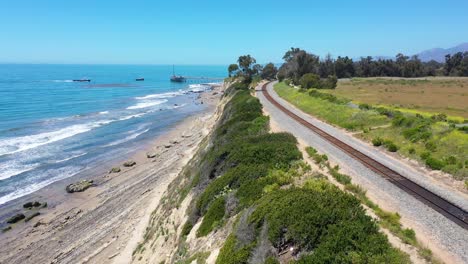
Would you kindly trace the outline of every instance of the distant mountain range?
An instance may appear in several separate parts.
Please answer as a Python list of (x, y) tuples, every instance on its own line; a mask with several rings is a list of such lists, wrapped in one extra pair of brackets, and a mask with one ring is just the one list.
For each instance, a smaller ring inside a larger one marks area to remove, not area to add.
[[(468, 42), (457, 45), (457, 46), (454, 47), (445, 49), (443, 48), (435, 48), (423, 51), (417, 54), (413, 54), (418, 56), (421, 61), (426, 62), (433, 60), (437, 61), (438, 62), (445, 62), (445, 57), (448, 53), (452, 55), (458, 52), (468, 52)], [(395, 56), (373, 56), (374, 61), (375, 60), (382, 59), (390, 59), (395, 60)], [(359, 58), (353, 58), (353, 60), (357, 61), (361, 59)], [(408, 56), (410, 56), (405, 53), (404, 54)]]
[(464, 52), (468, 51), (468, 41), (467, 43), (463, 43), (454, 47), (446, 49), (440, 48), (436, 48), (423, 51), (417, 54), (416, 55), (424, 62), (431, 61), (429, 60), (434, 60), (440, 62), (445, 62), (445, 57), (448, 53), (452, 55), (458, 52)]

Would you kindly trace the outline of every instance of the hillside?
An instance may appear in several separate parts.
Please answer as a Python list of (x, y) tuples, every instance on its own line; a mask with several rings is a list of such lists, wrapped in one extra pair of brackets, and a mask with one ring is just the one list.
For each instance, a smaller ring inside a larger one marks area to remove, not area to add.
[(445, 60), (445, 56), (448, 54), (454, 54), (458, 52), (464, 52), (468, 51), (468, 42), (466, 42), (451, 48), (443, 49), (445, 48), (436, 48), (423, 51), (417, 54), (416, 55), (424, 62), (431, 61), (429, 60), (434, 60), (438, 62), (444, 62)]

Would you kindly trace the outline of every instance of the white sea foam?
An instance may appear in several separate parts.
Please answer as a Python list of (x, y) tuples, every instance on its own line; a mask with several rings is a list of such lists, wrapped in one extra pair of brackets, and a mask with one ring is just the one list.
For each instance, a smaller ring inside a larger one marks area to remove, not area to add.
[(38, 163), (32, 164), (22, 165), (24, 164), (19, 164), (16, 162), (12, 162), (8, 162), (3, 164), (0, 164), (0, 180), (4, 180), (9, 178), (20, 174), (34, 169), (38, 167), (39, 165)]
[(82, 153), (80, 154), (74, 155), (64, 159), (55, 161), (55, 163), (60, 163), (76, 158), (86, 155), (88, 153)]
[(81, 169), (80, 167), (65, 167), (61, 168), (47, 171), (45, 176), (54, 176), (52, 177), (43, 177), (48, 179), (46, 180), (35, 183), (29, 184), (22, 188), (17, 189), (13, 192), (1, 197), (0, 198), (0, 205), (1, 205), (7, 202), (29, 194), (34, 192), (47, 186), (48, 185), (60, 180), (76, 175)]
[(145, 96), (141, 97), (137, 97), (134, 99), (141, 100), (145, 100), (159, 98), (159, 99), (164, 98), (171, 98), (180, 95), (182, 95), (184, 92), (180, 90), (177, 92), (170, 92), (158, 94), (152, 94)]
[(79, 124), (73, 125), (60, 129), (56, 131), (46, 132), (38, 134), (18, 137), (8, 138), (0, 138), (0, 155), (12, 154), (26, 150), (31, 149), (58, 141), (89, 131), (93, 129), (113, 122), (112, 120), (102, 120), (83, 124)]
[(203, 92), (209, 90), (211, 86), (206, 84), (193, 84), (189, 85), (189, 90), (193, 92)]
[(168, 101), (165, 98), (164, 100), (148, 101), (142, 102), (137, 104), (133, 106), (131, 106), (127, 108), (128, 110), (141, 109), (150, 107), (162, 104)]
[(134, 139), (143, 134), (149, 131), (149, 129), (147, 129), (143, 131), (133, 131), (137, 133), (134, 133), (120, 140), (118, 140), (104, 146), (105, 147), (113, 146), (122, 144), (123, 143), (127, 142)]
[(148, 113), (140, 113), (138, 114), (130, 115), (119, 118), (119, 122), (120, 121), (128, 120), (128, 119), (141, 117), (147, 114)]
[(103, 111), (98, 113), (104, 115), (105, 114), (109, 114), (109, 111)]

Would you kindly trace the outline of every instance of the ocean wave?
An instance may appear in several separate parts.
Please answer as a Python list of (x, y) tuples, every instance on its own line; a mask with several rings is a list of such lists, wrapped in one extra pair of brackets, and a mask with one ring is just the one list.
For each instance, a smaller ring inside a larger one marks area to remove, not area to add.
[(83, 124), (79, 124), (73, 125), (60, 129), (56, 131), (46, 132), (38, 134), (18, 137), (10, 138), (4, 138), (0, 139), (0, 156), (3, 155), (11, 154), (31, 149), (58, 141), (83, 133), (87, 132), (93, 129), (113, 122), (112, 120), (102, 120)]
[(55, 161), (55, 163), (60, 163), (76, 158), (86, 155), (88, 153), (84, 152), (86, 153), (83, 153), (75, 155), (72, 156), (67, 158)]
[(146, 96), (140, 97), (135, 97), (135, 99), (140, 100), (145, 100), (159, 98), (159, 99), (164, 98), (171, 98), (180, 95), (181, 95), (185, 93), (181, 90), (177, 91), (179, 92), (170, 92), (158, 94), (151, 94)]
[[(70, 166), (71, 167), (64, 167), (57, 169), (49, 170), (44, 173), (47, 175), (40, 175), (48, 179), (46, 180), (35, 183), (27, 184), (25, 187), (16, 189), (15, 191), (4, 196), (0, 197), (0, 205), (12, 200), (19, 198), (32, 193), (49, 185), (60, 180), (71, 177), (79, 173), (82, 168), (78, 167), (74, 167)], [(46, 177), (54, 175), (56, 176), (50, 177)]]
[(209, 90), (211, 87), (211, 85), (207, 84), (192, 84), (190, 85), (189, 86), (189, 91), (194, 92), (203, 92)]
[(133, 131), (137, 133), (134, 133), (120, 140), (115, 141), (103, 146), (104, 147), (108, 147), (122, 144), (123, 143), (124, 143), (137, 138), (139, 136), (149, 131), (149, 129), (146, 129), (146, 130), (139, 132), (141, 131)]
[(162, 104), (168, 101), (165, 99), (163, 100), (158, 100), (154, 101), (142, 102), (132, 106), (126, 108), (129, 110), (132, 110), (146, 108)]
[(109, 114), (109, 111), (101, 111), (103, 112), (100, 112), (98, 113), (102, 115)]
[(134, 118), (138, 118), (143, 116), (147, 114), (148, 113), (138, 113), (140, 114), (135, 114), (122, 117), (117, 120), (122, 121)]
[(20, 174), (25, 172), (30, 171), (38, 167), (39, 165), (38, 163), (25, 165), (16, 163), (17, 162), (8, 162), (5, 164), (1, 164), (0, 167), (0, 180), (4, 180)]

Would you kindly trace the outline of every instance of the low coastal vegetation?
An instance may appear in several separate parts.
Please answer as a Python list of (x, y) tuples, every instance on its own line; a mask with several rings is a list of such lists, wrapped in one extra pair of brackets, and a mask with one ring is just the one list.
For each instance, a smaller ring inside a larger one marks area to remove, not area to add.
[(388, 107), (365, 104), (357, 105), (345, 98), (318, 89), (296, 89), (282, 82), (275, 85), (275, 90), (279, 95), (305, 112), (313, 115), (327, 122), (355, 132), (360, 132), (357, 136), (370, 142), (377, 147), (383, 147), (392, 152), (397, 152), (402, 155), (420, 161), (430, 169), (443, 171), (451, 174), (456, 180), (468, 180), (468, 136), (465, 126), (457, 119), (453, 119), (444, 114), (422, 114), (398, 110)]
[(324, 154), (320, 154), (317, 150), (310, 146), (306, 147), (306, 151), (310, 158), (312, 158), (317, 165), (324, 169), (328, 170), (328, 172), (337, 182), (343, 186), (345, 190), (352, 194), (365, 206), (373, 211), (378, 218), (378, 221), (380, 225), (391, 232), (392, 234), (401, 239), (402, 242), (416, 247), (420, 256), (432, 263), (439, 263), (439, 261), (433, 257), (431, 250), (422, 245), (416, 238), (416, 233), (411, 229), (403, 227), (400, 222), (400, 215), (397, 213), (388, 212), (380, 208), (377, 204), (373, 202), (367, 197), (366, 192), (361, 186), (352, 183), (351, 177), (345, 174), (339, 172), (340, 169), (338, 165), (332, 167), (328, 161), (328, 157)]
[[(215, 263), (365, 263), (409, 263), (409, 257), (391, 246), (386, 236), (379, 231), (378, 223), (365, 213), (359, 199), (337, 188), (311, 169), (302, 159), (302, 154), (297, 147), (297, 140), (289, 133), (269, 133), (269, 119), (262, 114), (262, 107), (258, 99), (252, 96), (248, 88), (250, 82), (237, 81), (226, 90), (225, 95), (229, 99), (215, 129), (209, 139), (202, 144), (202, 148), (180, 175), (179, 181), (170, 185), (177, 190), (168, 194), (164, 201), (164, 206), (175, 209), (180, 205), (185, 198), (190, 196), (192, 201), (188, 208), (186, 221), (179, 229), (181, 234), (175, 259), (171, 260), (182, 264), (197, 258), (201, 251), (190, 251), (187, 244), (184, 240), (194, 236), (200, 239), (225, 233), (225, 240)], [(145, 236), (145, 240), (134, 253), (134, 259), (160, 234), (167, 235), (167, 231), (159, 232), (161, 220), (152, 220)]]

